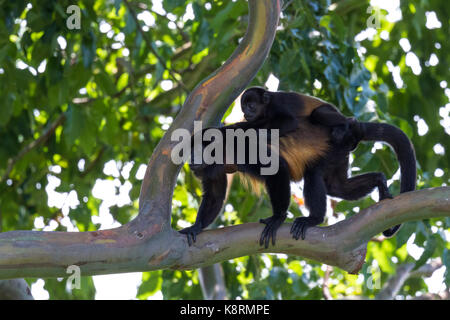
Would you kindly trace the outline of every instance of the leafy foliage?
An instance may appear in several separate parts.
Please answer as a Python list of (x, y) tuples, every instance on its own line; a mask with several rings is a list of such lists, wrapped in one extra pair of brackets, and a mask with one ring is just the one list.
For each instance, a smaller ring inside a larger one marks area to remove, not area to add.
[[(189, 91), (227, 59), (245, 33), (247, 14), (246, 1), (161, 1), (130, 2), (126, 1), (82, 0), (77, 2), (81, 9), (80, 30), (70, 30), (66, 24), (70, 1), (30, 0), (0, 1), (0, 96), (2, 100), (0, 123), (0, 230), (5, 231), (22, 229), (87, 231), (98, 229), (108, 207), (115, 221), (124, 224), (136, 215), (142, 168), (179, 110)], [(407, 133), (415, 145), (419, 167), (419, 189), (448, 184), (450, 139), (448, 72), (450, 60), (448, 43), (450, 8), (439, 0), (401, 2), (401, 20), (392, 21), (385, 10), (380, 11), (379, 29), (367, 28), (369, 2), (363, 1), (339, 1), (331, 5), (330, 1), (286, 1), (276, 38), (268, 59), (253, 81), (253, 85), (264, 85), (271, 74), (280, 80), (279, 89), (309, 93), (336, 104), (343, 113), (365, 121), (377, 121), (395, 124)], [(366, 264), (360, 276), (349, 275), (338, 269), (333, 269), (328, 285), (333, 298), (351, 295), (375, 296), (380, 288), (367, 283), (385, 283), (400, 264), (414, 262), (417, 269), (431, 258), (441, 257), (448, 270), (450, 263), (447, 240), (450, 220), (406, 223), (396, 237), (382, 242), (369, 242)], [(222, 263), (229, 298), (272, 299), (323, 299), (322, 285), (326, 267), (297, 257), (278, 255), (263, 255), (239, 258)], [(145, 272), (137, 297), (144, 299), (160, 291), (165, 299), (202, 298), (197, 271), (165, 271)], [(235, 178), (224, 211), (215, 226), (255, 221), (270, 214), (270, 203), (266, 196), (250, 195)], [(201, 193), (199, 184), (186, 165), (179, 176), (173, 200), (172, 226), (176, 229), (194, 221)], [(362, 144), (353, 155), (353, 173), (383, 170), (389, 178), (397, 172), (397, 161), (389, 148)], [(70, 298), (93, 299), (95, 292), (91, 278), (84, 278), (81, 289), (68, 292), (63, 281), (47, 280), (45, 287), (53, 299)], [(327, 223), (333, 223), (375, 203), (371, 197), (353, 202), (333, 200)], [(411, 279), (401, 290), (400, 296), (413, 296), (428, 292), (427, 282)], [(433, 11), (442, 25), (438, 28), (427, 28), (427, 15)], [(112, 195), (122, 196), (121, 200), (108, 200), (106, 188), (95, 191), (94, 185), (111, 186)], [(289, 211), (297, 216), (305, 212), (304, 207), (293, 201)], [(397, 177), (389, 187), (395, 195), (400, 191)], [(412, 256), (414, 247), (424, 249), (420, 256)], [(411, 48), (406, 50), (399, 44), (407, 38)], [(412, 64), (415, 55), (420, 66), (419, 74)], [(448, 287), (450, 277), (448, 271), (444, 279)]]

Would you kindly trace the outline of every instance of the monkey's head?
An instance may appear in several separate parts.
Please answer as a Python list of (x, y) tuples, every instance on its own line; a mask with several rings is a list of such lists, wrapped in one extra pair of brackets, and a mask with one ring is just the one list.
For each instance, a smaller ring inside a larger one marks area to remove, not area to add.
[(241, 108), (244, 114), (245, 119), (250, 122), (265, 117), (266, 108), (270, 103), (270, 99), (271, 97), (269, 92), (262, 88), (258, 87), (254, 87), (246, 90), (241, 98)]

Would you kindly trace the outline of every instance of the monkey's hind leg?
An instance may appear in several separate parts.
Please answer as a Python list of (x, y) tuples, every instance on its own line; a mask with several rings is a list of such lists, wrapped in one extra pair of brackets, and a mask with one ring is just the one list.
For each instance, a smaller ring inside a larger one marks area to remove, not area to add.
[(226, 193), (227, 185), (227, 180), (225, 170), (220, 171), (216, 169), (214, 175), (206, 173), (202, 176), (203, 194), (202, 202), (198, 211), (195, 223), (190, 227), (180, 230), (179, 232), (187, 235), (188, 245), (191, 246), (196, 240), (196, 236), (205, 228), (212, 223), (220, 212), (222, 208)]
[(295, 219), (290, 232), (297, 241), (301, 235), (303, 241), (304, 239), (308, 228), (315, 226), (323, 222), (326, 211), (326, 189), (321, 167), (317, 167), (306, 170), (304, 177), (304, 196), (305, 204), (309, 211), (310, 212), (308, 217), (299, 217)]
[(350, 178), (330, 179), (327, 186), (329, 195), (338, 197), (347, 200), (357, 200), (369, 194), (373, 189), (378, 188), (380, 197), (380, 201), (387, 198), (393, 198), (387, 186), (386, 176), (380, 172), (372, 172), (359, 175)]
[(285, 220), (287, 216), (287, 210), (289, 206), (291, 193), (290, 192), (290, 178), (287, 163), (280, 157), (279, 169), (276, 175), (268, 176), (265, 179), (266, 188), (272, 205), (273, 216), (264, 219), (260, 219), (260, 222), (266, 225), (261, 235), (259, 243), (266, 248), (268, 248), (271, 237), (272, 239), (272, 245), (275, 245), (276, 234), (278, 229)]
[[(388, 188), (386, 178), (384, 174), (380, 172), (372, 172), (341, 180), (330, 180), (330, 185), (328, 186), (328, 194), (332, 196), (336, 196), (346, 200), (356, 200), (369, 194), (374, 188), (378, 187), (379, 193), (379, 200), (389, 199), (393, 198)], [(382, 232), (387, 237), (391, 236), (400, 228), (400, 224)]]

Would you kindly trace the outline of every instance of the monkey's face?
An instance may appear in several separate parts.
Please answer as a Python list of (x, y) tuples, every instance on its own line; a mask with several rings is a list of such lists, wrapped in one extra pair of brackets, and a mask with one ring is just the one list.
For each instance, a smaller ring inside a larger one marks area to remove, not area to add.
[(268, 92), (261, 88), (251, 88), (246, 91), (242, 96), (241, 101), (241, 108), (244, 114), (244, 118), (249, 122), (257, 120), (264, 117), (266, 109), (270, 101), (270, 96)]

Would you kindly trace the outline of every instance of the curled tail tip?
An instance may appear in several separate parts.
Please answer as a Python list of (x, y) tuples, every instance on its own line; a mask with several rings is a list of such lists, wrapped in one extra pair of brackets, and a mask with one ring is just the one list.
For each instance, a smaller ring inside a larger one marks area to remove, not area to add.
[(414, 147), (411, 141), (403, 131), (397, 127), (389, 124), (384, 123), (364, 122), (362, 126), (364, 130), (364, 136), (363, 140), (370, 141), (380, 141), (385, 142), (393, 148), (397, 156), (400, 165), (401, 173), (401, 193), (415, 190), (416, 186), (416, 159)]
[(397, 225), (395, 226), (384, 231), (383, 230), (383, 235), (388, 238), (391, 237), (396, 234), (399, 229), (400, 229), (401, 225)]

